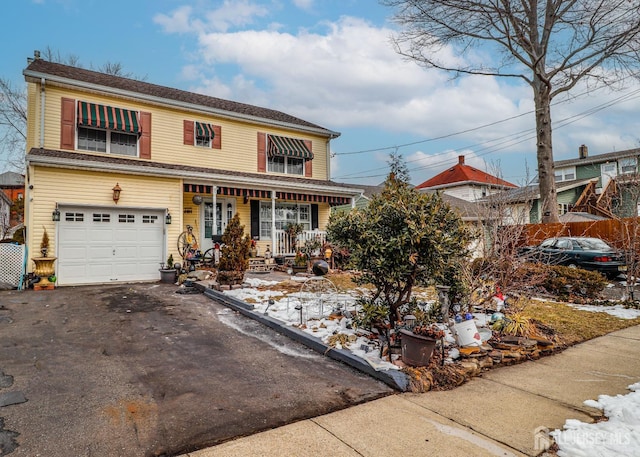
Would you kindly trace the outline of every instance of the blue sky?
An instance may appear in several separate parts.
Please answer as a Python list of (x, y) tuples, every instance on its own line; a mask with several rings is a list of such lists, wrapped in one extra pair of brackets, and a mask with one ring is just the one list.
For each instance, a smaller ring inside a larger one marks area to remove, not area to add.
[[(406, 160), (415, 185), (456, 163), (459, 155), (464, 155), (467, 163), (520, 185), (535, 174), (536, 166), (532, 93), (530, 87), (488, 77), (463, 77), (452, 81), (445, 73), (424, 69), (397, 56), (390, 43), (395, 27), (391, 20), (392, 11), (373, 0), (113, 0), (109, 2), (88, 0), (4, 0), (0, 28), (0, 76), (23, 85), (22, 70), (35, 49), (51, 48), (63, 56), (76, 55), (84, 68), (95, 68), (107, 62), (120, 62), (125, 70), (150, 82), (280, 110), (342, 133), (332, 144), (332, 180), (363, 184), (377, 184), (385, 178), (389, 153), (397, 150)], [(557, 100), (551, 112), (554, 123), (554, 157), (559, 160), (577, 157), (579, 145), (587, 144), (591, 155), (639, 147), (638, 118), (640, 103), (633, 93), (637, 85), (618, 93), (602, 89), (589, 94), (578, 86), (570, 100)]]

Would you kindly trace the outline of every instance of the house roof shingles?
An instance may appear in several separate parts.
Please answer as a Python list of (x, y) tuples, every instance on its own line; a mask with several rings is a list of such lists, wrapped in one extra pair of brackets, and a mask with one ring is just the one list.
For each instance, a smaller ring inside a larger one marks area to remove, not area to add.
[(330, 137), (338, 137), (339, 133), (331, 131), (320, 126), (285, 113), (275, 110), (218, 98), (154, 84), (138, 80), (121, 77), (47, 61), (43, 59), (36, 59), (31, 61), (23, 73), (27, 79), (39, 80), (41, 76), (48, 76), (61, 83), (65, 81), (72, 82), (79, 82), (104, 88), (130, 92), (134, 98), (137, 94), (150, 97), (197, 106), (216, 111), (222, 114), (237, 115), (253, 118), (257, 121), (264, 120), (309, 130), (310, 129)]
[(69, 161), (75, 162), (77, 166), (89, 168), (96, 167), (107, 169), (111, 168), (115, 165), (123, 167), (139, 167), (149, 174), (162, 174), (169, 173), (178, 176), (184, 176), (188, 180), (189, 174), (226, 176), (231, 179), (239, 177), (245, 181), (251, 182), (262, 181), (271, 186), (275, 186), (287, 184), (300, 184), (304, 186), (329, 189), (334, 189), (335, 193), (342, 194), (346, 193), (355, 194), (362, 192), (362, 187), (326, 180), (322, 180), (299, 177), (294, 177), (256, 173), (242, 172), (177, 164), (172, 164), (125, 158), (117, 156), (106, 156), (37, 148), (32, 148), (27, 156), (27, 160), (53, 165)]
[(464, 156), (460, 156), (459, 161), (456, 165), (446, 170), (415, 187), (419, 189), (436, 188), (454, 184), (458, 185), (476, 183), (483, 184), (487, 184), (504, 187), (514, 188), (518, 186), (494, 176), (468, 165), (464, 164)]

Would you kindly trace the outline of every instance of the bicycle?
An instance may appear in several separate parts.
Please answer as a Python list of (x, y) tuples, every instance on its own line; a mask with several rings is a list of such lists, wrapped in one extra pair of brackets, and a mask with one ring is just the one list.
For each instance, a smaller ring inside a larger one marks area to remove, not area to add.
[[(187, 230), (184, 231), (179, 235), (177, 244), (179, 253), (185, 262), (190, 262), (195, 269), (196, 264), (207, 267), (215, 267), (219, 261), (219, 253), (216, 259), (216, 252), (215, 247), (208, 249), (203, 253), (199, 250), (199, 246), (191, 225), (187, 225)], [(223, 245), (222, 243), (218, 243), (220, 250)]]
[(196, 236), (193, 232), (193, 227), (190, 225), (186, 225), (187, 229), (180, 234), (178, 238), (177, 243), (178, 252), (184, 260), (191, 259), (197, 255), (198, 251), (198, 245)]

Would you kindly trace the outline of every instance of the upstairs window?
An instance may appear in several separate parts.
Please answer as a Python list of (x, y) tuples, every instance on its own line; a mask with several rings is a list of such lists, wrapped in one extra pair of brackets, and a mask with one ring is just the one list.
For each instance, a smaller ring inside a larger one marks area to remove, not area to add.
[(124, 109), (79, 101), (78, 106), (77, 121), (78, 125), (77, 134), (77, 148), (83, 150), (129, 156), (138, 156), (138, 143), (140, 132), (137, 112)]
[(215, 136), (214, 134), (213, 127), (209, 124), (205, 123), (195, 122), (195, 146), (210, 148), (212, 140)]
[(559, 168), (555, 170), (555, 181), (558, 182), (576, 180), (576, 167), (568, 167), (566, 168)]
[(303, 140), (273, 135), (267, 135), (267, 170), (270, 172), (304, 176), (305, 170), (305, 161), (313, 159), (313, 154), (310, 148)]
[(621, 174), (625, 174), (634, 173), (637, 171), (637, 157), (631, 157), (629, 158), (624, 158), (619, 160), (618, 163), (619, 169)]

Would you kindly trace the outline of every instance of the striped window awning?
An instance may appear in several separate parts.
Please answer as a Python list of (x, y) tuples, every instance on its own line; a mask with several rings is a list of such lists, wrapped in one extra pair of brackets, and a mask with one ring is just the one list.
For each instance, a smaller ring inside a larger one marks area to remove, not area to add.
[[(223, 196), (249, 197), (252, 198), (271, 198), (271, 192), (267, 190), (250, 189), (219, 186), (217, 189), (217, 194)], [(183, 186), (183, 192), (189, 192), (205, 194), (211, 194), (213, 190), (212, 185), (192, 184), (185, 183)]]
[(343, 197), (323, 195), (301, 194), (297, 193), (281, 192), (276, 192), (276, 199), (291, 200), (301, 202), (327, 203), (331, 206), (343, 205), (351, 203), (351, 197)]
[(135, 111), (80, 101), (78, 103), (78, 112), (77, 121), (79, 126), (91, 127), (114, 130), (128, 133), (139, 134), (140, 130), (138, 119), (138, 113)]
[(267, 151), (269, 157), (279, 156), (299, 158), (310, 160), (314, 158), (312, 151), (307, 146), (303, 140), (273, 135), (268, 135), (268, 147)]
[(214, 138), (214, 132), (212, 124), (197, 122), (196, 120), (195, 125), (195, 133), (197, 138), (203, 138), (208, 141)]

